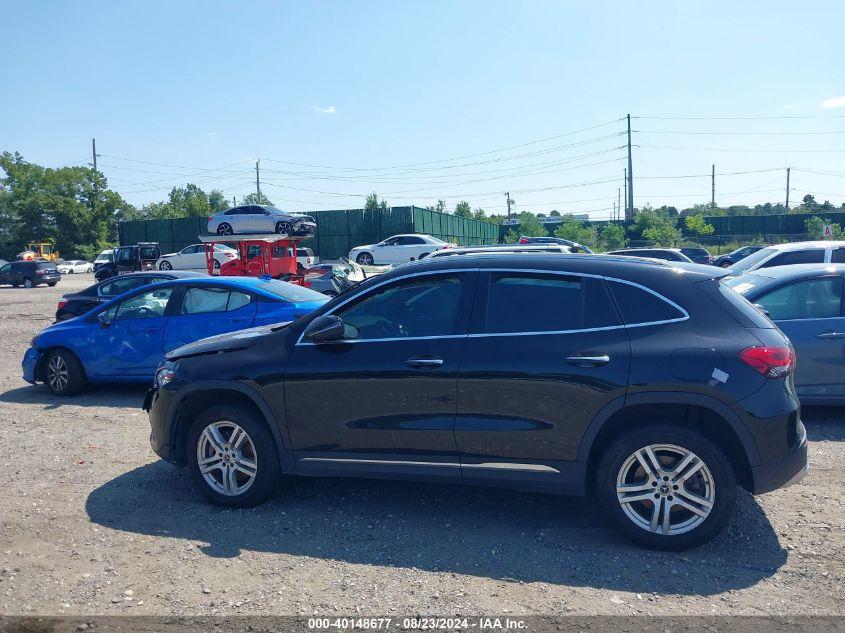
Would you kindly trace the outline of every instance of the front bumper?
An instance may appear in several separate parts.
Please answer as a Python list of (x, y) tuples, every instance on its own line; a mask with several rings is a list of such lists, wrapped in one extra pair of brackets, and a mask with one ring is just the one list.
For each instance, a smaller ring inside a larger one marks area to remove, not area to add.
[(792, 451), (784, 457), (778, 460), (765, 462), (752, 468), (753, 494), (762, 494), (798, 483), (805, 478), (809, 470), (806, 431), (803, 424), (799, 422), (799, 441)]
[(164, 460), (181, 466), (178, 459), (172, 448), (172, 417), (169, 413), (174, 393), (170, 389), (153, 387), (146, 393), (143, 405), (143, 409), (149, 413), (151, 429), (150, 442), (152, 450)]
[(43, 355), (42, 352), (33, 347), (30, 347), (25, 354), (22, 363), (23, 379), (32, 384), (36, 384), (36, 373), (37, 367)]

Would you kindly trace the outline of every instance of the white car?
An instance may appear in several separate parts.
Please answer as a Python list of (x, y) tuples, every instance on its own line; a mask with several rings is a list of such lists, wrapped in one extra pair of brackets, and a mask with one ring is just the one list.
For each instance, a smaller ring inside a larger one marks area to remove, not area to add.
[(393, 236), (376, 244), (359, 246), (352, 249), (349, 254), (348, 259), (362, 265), (378, 265), (402, 263), (423, 258), (437, 250), (454, 247), (455, 245), (426, 234), (406, 234)]
[(823, 241), (808, 241), (774, 245), (766, 247), (740, 260), (727, 269), (731, 276), (738, 276), (760, 268), (767, 268), (784, 265), (799, 264), (845, 263), (845, 241), (827, 240)]
[[(176, 253), (162, 255), (156, 262), (156, 268), (160, 270), (207, 270), (206, 250), (207, 244), (201, 243), (191, 245)], [(239, 258), (238, 252), (233, 248), (220, 244), (214, 244), (214, 270), (219, 270), (221, 265)]]
[(94, 269), (94, 264), (84, 260), (67, 260), (56, 264), (57, 270), (62, 274), (87, 273), (93, 273)]

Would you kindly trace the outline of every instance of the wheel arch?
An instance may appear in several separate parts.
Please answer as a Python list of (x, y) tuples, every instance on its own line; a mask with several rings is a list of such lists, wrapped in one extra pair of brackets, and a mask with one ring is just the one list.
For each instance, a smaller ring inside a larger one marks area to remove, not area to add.
[(273, 438), (282, 472), (291, 474), (294, 470), (294, 460), (286, 437), (287, 429), (274, 413), (272, 409), (258, 392), (250, 386), (235, 382), (210, 380), (192, 383), (179, 392), (168, 412), (170, 433), (169, 441), (171, 453), (177, 463), (184, 464), (186, 460), (184, 449), (191, 420), (202, 411), (213, 406), (228, 405), (240, 405), (250, 408), (263, 419)]
[(655, 392), (630, 395), (618, 398), (602, 408), (588, 427), (582, 440), (578, 460), (585, 465), (587, 481), (594, 480), (594, 470), (603, 450), (620, 433), (657, 422), (673, 422), (700, 433), (715, 443), (726, 455), (734, 467), (737, 479), (742, 486), (750, 490), (753, 486), (752, 467), (760, 463), (759, 453), (751, 435), (736, 415), (728, 406), (714, 398), (702, 394), (664, 393)]
[(50, 345), (41, 350), (42, 353), (36, 364), (35, 371), (35, 376), (36, 380), (45, 383), (45, 378), (44, 371), (47, 359), (52, 352), (59, 350), (67, 352), (73, 355), (79, 363), (85, 375), (87, 381), (91, 380), (86, 367), (78, 353), (68, 346), (55, 344), (56, 345)]

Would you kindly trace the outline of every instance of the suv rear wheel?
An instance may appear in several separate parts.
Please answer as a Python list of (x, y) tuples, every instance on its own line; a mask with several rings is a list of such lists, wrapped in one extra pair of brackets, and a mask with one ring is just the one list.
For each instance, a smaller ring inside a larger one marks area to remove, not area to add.
[(715, 537), (728, 523), (733, 513), (737, 484), (731, 464), (719, 448), (704, 436), (683, 427), (667, 424), (659, 424), (636, 429), (619, 437), (606, 449), (599, 462), (596, 477), (598, 499), (610, 522), (629, 539), (646, 547), (668, 550), (681, 550), (699, 545)]
[(279, 479), (279, 463), (274, 441), (265, 423), (249, 408), (238, 406), (214, 406), (200, 413), (189, 430), (186, 454), (195, 485), (214, 503), (230, 507), (241, 508), (256, 506), (268, 498)]
[(31, 277), (24, 277), (23, 282), (23, 286), (26, 288), (33, 288), (35, 284), (34, 283)]

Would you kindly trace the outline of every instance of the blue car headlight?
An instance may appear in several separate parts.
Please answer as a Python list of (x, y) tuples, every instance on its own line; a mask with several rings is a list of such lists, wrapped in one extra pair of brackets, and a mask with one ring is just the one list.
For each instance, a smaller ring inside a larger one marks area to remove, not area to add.
[(166, 361), (160, 365), (155, 374), (154, 381), (154, 385), (157, 389), (163, 387), (174, 379), (176, 375), (175, 368), (176, 370), (176, 363), (170, 361)]

